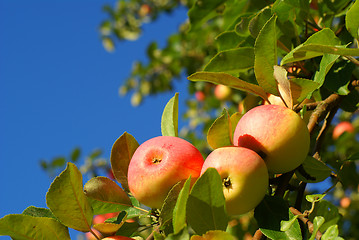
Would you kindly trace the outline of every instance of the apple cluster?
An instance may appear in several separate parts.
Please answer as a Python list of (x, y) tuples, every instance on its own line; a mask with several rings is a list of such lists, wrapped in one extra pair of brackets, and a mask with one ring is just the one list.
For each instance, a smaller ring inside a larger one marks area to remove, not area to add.
[(297, 113), (286, 107), (275, 105), (261, 105), (250, 110), (240, 119), (235, 129), (233, 137), (233, 145), (217, 148), (210, 153), (205, 160), (199, 150), (189, 142), (178, 137), (168, 136), (159, 136), (146, 141), (137, 148), (133, 155), (128, 168), (128, 183), (130, 191), (137, 200), (151, 208), (161, 208), (166, 196), (174, 185), (191, 177), (192, 184), (209, 168), (215, 168), (221, 177), (226, 204), (226, 210), (229, 215), (236, 215), (243, 214), (255, 208), (266, 194), (269, 182), (269, 174), (285, 173), (293, 170), (303, 163), (309, 150), (310, 137), (306, 124)]

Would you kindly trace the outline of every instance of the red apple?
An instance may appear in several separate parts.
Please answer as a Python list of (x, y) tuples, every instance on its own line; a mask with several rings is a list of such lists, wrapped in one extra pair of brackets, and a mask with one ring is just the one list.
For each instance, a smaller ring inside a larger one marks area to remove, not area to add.
[(110, 213), (102, 214), (94, 216), (92, 223), (93, 225), (101, 223), (104, 223), (106, 219), (112, 218), (118, 216), (118, 212), (114, 212), (116, 213)]
[(216, 85), (215, 90), (214, 88), (214, 93), (215, 97), (219, 100), (225, 100), (230, 96), (231, 92), (231, 88), (225, 85)]
[(110, 236), (102, 239), (103, 240), (133, 240), (135, 239), (123, 236)]
[(268, 171), (265, 163), (261, 157), (255, 152), (246, 148), (231, 146), (233, 147), (226, 147), (218, 148), (211, 152), (206, 159), (201, 172), (202, 175), (208, 168), (215, 168), (221, 176), (223, 183), (223, 192), (225, 197), (227, 214), (232, 215), (236, 215), (243, 214), (252, 210), (259, 204), (265, 195), (268, 187)]
[(297, 113), (285, 107), (276, 105), (261, 105), (250, 110), (240, 119), (235, 129), (233, 141), (234, 145), (248, 148), (258, 153), (263, 158), (267, 165), (269, 172), (274, 173), (284, 173), (292, 170), (302, 164), (308, 154), (310, 142), (309, 132), (305, 123)]
[(159, 136), (146, 141), (137, 148), (130, 162), (128, 170), (128, 182), (129, 188), (134, 197), (142, 203), (152, 208), (161, 208), (162, 205), (170, 189), (177, 183), (192, 176), (192, 184), (199, 177), (204, 160), (199, 150), (187, 141), (178, 137), (164, 136)]
[(196, 100), (202, 102), (200, 101), (204, 101), (205, 97), (205, 94), (201, 91), (197, 91), (196, 93), (195, 91), (195, 96)]
[(351, 199), (349, 197), (345, 196), (346, 197), (341, 198), (340, 202), (340, 206), (343, 208), (347, 208), (349, 207), (351, 203)]
[(339, 138), (344, 132), (353, 133), (355, 130), (353, 126), (350, 122), (346, 121), (342, 121), (344, 122), (341, 122), (337, 125), (335, 127), (333, 131), (332, 138), (335, 140)]

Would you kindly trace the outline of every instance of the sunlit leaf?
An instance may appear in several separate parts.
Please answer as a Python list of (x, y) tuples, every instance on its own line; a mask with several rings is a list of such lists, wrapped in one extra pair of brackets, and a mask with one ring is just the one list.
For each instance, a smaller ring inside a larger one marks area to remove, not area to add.
[(176, 93), (175, 96), (170, 99), (166, 105), (164, 110), (162, 114), (161, 125), (161, 131), (163, 136), (172, 136), (177, 137), (178, 135), (178, 93)]
[(237, 89), (254, 94), (261, 97), (266, 100), (267, 100), (267, 95), (265, 91), (259, 86), (239, 79), (231, 75), (225, 73), (207, 72), (197, 72), (188, 77), (188, 79), (195, 82), (197, 81), (201, 81), (208, 82), (216, 84), (220, 84), (228, 86), (232, 88)]
[(228, 219), (225, 208), (225, 199), (223, 193), (222, 181), (220, 176), (218, 172), (213, 168), (209, 168), (196, 182), (193, 187), (188, 198), (186, 212), (187, 216), (187, 220), (189, 224), (193, 229), (196, 233), (201, 235), (205, 233), (210, 230), (225, 230), (227, 226)]
[(53, 181), (46, 195), (46, 202), (48, 207), (60, 222), (67, 226), (76, 230), (85, 232), (90, 231), (92, 218), (93, 218), (93, 211), (89, 202), (83, 191), (82, 174), (73, 163), (69, 162), (66, 169)]
[(298, 78), (292, 78), (294, 79), (290, 79), (290, 83), (291, 91), (293, 102), (295, 104), (300, 103), (307, 98), (312, 95), (313, 92), (320, 87), (319, 83), (313, 81), (308, 79)]
[(293, 108), (293, 102), (291, 90), (291, 84), (288, 78), (287, 77), (287, 72), (285, 68), (275, 65), (274, 68), (274, 78), (276, 79), (278, 86), (278, 90), (287, 107), (291, 109)]
[(207, 141), (211, 148), (214, 149), (221, 147), (229, 146), (233, 145), (232, 142), (232, 128), (230, 118), (228, 111), (224, 109), (221, 116), (216, 119), (209, 129), (207, 135)]
[(204, 71), (212, 72), (216, 72), (237, 73), (241, 70), (251, 68), (254, 66), (254, 49), (250, 47), (242, 47), (244, 48), (239, 48), (222, 51), (216, 54), (205, 67)]
[(324, 194), (314, 194), (310, 195), (306, 195), (306, 199), (307, 201), (312, 203), (314, 202), (318, 202), (322, 200), (326, 195)]
[(133, 154), (139, 145), (135, 138), (132, 135), (125, 132), (116, 140), (112, 147), (110, 159), (111, 163), (111, 167), (115, 178), (128, 193), (129, 191), (127, 179), (128, 166)]
[(274, 70), (273, 66), (277, 64), (277, 49), (276, 26), (276, 18), (277, 18), (274, 14), (266, 23), (263, 27), (258, 36), (256, 40), (254, 50), (255, 54), (255, 58), (254, 69), (256, 78), (259, 85), (267, 92), (271, 93), (275, 95), (279, 95), (277, 87), (277, 83), (274, 77)]
[(119, 187), (115, 182), (110, 179), (105, 177), (100, 176), (91, 179), (86, 183), (84, 187), (84, 191), (89, 200), (94, 211), (95, 215), (114, 212), (124, 210), (132, 206), (130, 198), (127, 195), (122, 188)]
[(21, 213), (25, 215), (29, 215), (35, 217), (45, 217), (52, 218), (56, 219), (56, 218), (50, 210), (46, 208), (40, 208), (32, 206), (31, 206), (27, 208)]
[(346, 14), (345, 21), (346, 27), (347, 29), (353, 37), (358, 39), (359, 35), (359, 3), (358, 1), (354, 1), (353, 5), (350, 8)]
[(220, 240), (233, 240), (237, 239), (233, 237), (230, 233), (218, 230), (212, 230), (214, 231), (209, 231), (201, 236), (195, 235), (191, 237), (191, 240)]
[(186, 225), (186, 206), (190, 190), (191, 178), (187, 179), (180, 192), (178, 196), (176, 204), (173, 210), (173, 226), (174, 234), (176, 234), (180, 232)]
[(53, 239), (64, 240), (71, 239), (67, 228), (58, 221), (52, 218), (44, 217), (36, 217), (24, 214), (11, 214), (4, 217), (0, 219), (0, 235), (6, 235), (12, 237), (12, 239), (21, 240), (26, 240), (33, 239), (31, 240), (44, 239)]
[(93, 225), (93, 228), (99, 231), (101, 234), (106, 235), (113, 235), (121, 228), (124, 223), (124, 222), (119, 223), (121, 224), (111, 223), (101, 223)]
[(341, 217), (337, 207), (329, 201), (322, 199), (322, 200), (316, 203), (315, 206), (314, 211), (310, 214), (309, 218), (312, 222), (315, 216), (320, 216), (324, 217), (325, 221), (321, 226), (320, 225), (319, 231), (323, 233), (326, 230), (331, 226), (337, 224)]
[(324, 240), (340, 240), (337, 238), (339, 234), (338, 225), (333, 225), (329, 227), (328, 228), (322, 236), (321, 239)]
[(311, 236), (309, 240), (315, 240), (316, 235), (320, 227), (325, 221), (324, 217), (320, 216), (316, 216), (313, 221), (313, 231)]

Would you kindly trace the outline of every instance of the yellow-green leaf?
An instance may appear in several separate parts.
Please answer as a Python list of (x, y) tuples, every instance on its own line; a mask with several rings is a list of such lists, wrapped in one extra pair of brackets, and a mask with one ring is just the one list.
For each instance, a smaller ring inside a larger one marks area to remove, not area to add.
[(161, 124), (161, 131), (163, 136), (173, 136), (177, 137), (178, 135), (178, 93), (176, 93), (175, 96), (170, 99), (166, 105), (162, 115)]
[(215, 149), (221, 147), (234, 145), (232, 143), (232, 128), (230, 118), (227, 110), (225, 108), (221, 116), (216, 119), (209, 129), (207, 135), (207, 141), (211, 148)]
[(89, 202), (83, 191), (82, 174), (74, 164), (69, 162), (66, 169), (53, 181), (46, 195), (46, 202), (48, 207), (60, 222), (65, 225), (76, 230), (85, 232), (90, 231), (92, 218), (93, 218), (93, 211)]
[(116, 140), (112, 147), (110, 159), (111, 163), (111, 167), (115, 178), (128, 193), (129, 191), (127, 179), (128, 166), (133, 154), (139, 145), (135, 138), (132, 135), (125, 132)]
[(65, 240), (70, 239), (69, 233), (67, 228), (58, 221), (52, 218), (44, 217), (36, 217), (24, 214), (12, 214), (4, 217), (0, 219), (0, 235), (5, 235), (9, 236), (14, 239), (21, 240), (33, 240), (44, 239)]
[(208, 82), (216, 84), (220, 84), (228, 86), (232, 88), (240, 90), (254, 94), (258, 96), (259, 96), (265, 100), (267, 100), (267, 95), (263, 88), (259, 86), (242, 80), (231, 75), (226, 73), (212, 72), (197, 72), (188, 77), (189, 80), (194, 81), (201, 81)]
[(91, 179), (85, 184), (84, 189), (86, 196), (90, 198), (90, 201), (95, 215), (107, 213), (111, 212), (115, 212), (124, 210), (132, 206), (131, 200), (130, 199), (123, 189), (118, 186), (115, 182), (110, 179), (105, 177), (100, 176)]

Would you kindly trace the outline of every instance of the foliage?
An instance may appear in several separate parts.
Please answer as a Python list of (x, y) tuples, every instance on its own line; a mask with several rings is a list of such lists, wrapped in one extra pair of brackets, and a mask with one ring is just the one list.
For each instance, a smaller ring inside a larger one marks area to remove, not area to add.
[[(115, 8), (105, 6), (105, 11), (109, 13), (109, 19), (100, 26), (105, 48), (113, 50), (116, 39), (135, 39), (140, 35), (142, 23), (153, 20), (163, 12), (170, 12), (179, 7), (188, 7), (189, 21), (182, 25), (177, 33), (168, 38), (167, 46), (160, 50), (155, 42), (148, 47), (149, 64), (137, 63), (131, 75), (120, 89), (121, 93), (133, 92), (132, 104), (137, 105), (146, 96), (173, 89), (173, 81), (185, 72), (190, 82), (188, 91), (195, 96), (188, 100), (185, 116), (189, 121), (189, 125), (178, 132), (178, 94), (168, 101), (162, 115), (161, 128), (163, 135), (180, 136), (192, 142), (205, 156), (215, 148), (231, 144), (234, 127), (242, 115), (250, 109), (260, 104), (276, 104), (271, 96), (276, 96), (280, 103), (299, 113), (307, 123), (311, 136), (311, 151), (304, 163), (292, 172), (271, 176), (267, 195), (254, 211), (240, 216), (228, 217), (224, 205), (221, 179), (216, 171), (210, 169), (196, 181), (193, 187), (187, 183), (175, 185), (168, 195), (161, 209), (148, 209), (131, 196), (127, 184), (127, 169), (133, 153), (139, 145), (131, 134), (124, 132), (113, 145), (110, 160), (113, 174), (119, 185), (109, 178), (101, 177), (91, 179), (83, 186), (81, 171), (74, 164), (79, 158), (79, 150), (74, 150), (65, 170), (55, 178), (46, 196), (48, 209), (31, 207), (20, 214), (11, 214), (0, 219), (0, 235), (9, 235), (15, 239), (46, 239), (55, 232), (58, 239), (69, 239), (68, 227), (100, 237), (94, 229), (105, 235), (138, 236), (149, 239), (260, 239), (265, 237), (272, 239), (358, 239), (359, 193), (359, 176), (356, 163), (359, 159), (358, 118), (359, 97), (358, 86), (359, 68), (358, 51), (359, 2), (348, 0), (329, 1), (289, 0), (266, 1), (229, 0), (187, 1), (119, 1)], [(339, 121), (350, 121), (356, 130), (342, 134), (337, 140), (330, 135)], [(227, 85), (233, 90), (229, 98), (220, 101), (214, 94), (216, 85)], [(119, 211), (118, 217), (111, 219), (99, 226), (93, 224), (93, 216)], [(53, 170), (67, 162), (64, 157), (50, 163), (42, 162), (44, 168)], [(317, 188), (317, 183), (327, 183), (328, 189)], [(203, 92), (204, 98), (194, 99), (197, 92)], [(98, 166), (90, 167), (82, 173), (95, 171)], [(97, 159), (97, 154), (87, 159)]]

